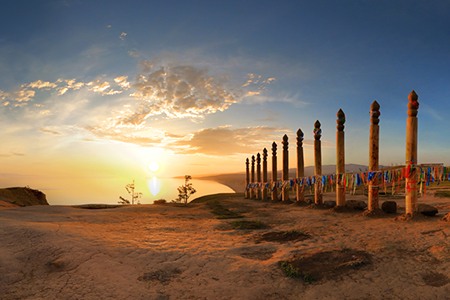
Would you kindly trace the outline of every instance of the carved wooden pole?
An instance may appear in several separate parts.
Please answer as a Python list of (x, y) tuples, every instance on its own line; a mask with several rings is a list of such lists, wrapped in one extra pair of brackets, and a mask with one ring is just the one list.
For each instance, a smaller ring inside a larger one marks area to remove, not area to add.
[(274, 201), (278, 201), (277, 184), (277, 144), (274, 142), (273, 141), (272, 148), (272, 186), (271, 199)]
[[(374, 101), (370, 108), (371, 123), (370, 127), (369, 146), (369, 172), (377, 172), (379, 169), (379, 121), (380, 111), (379, 113), (380, 106), (377, 101)], [(379, 203), (378, 196), (379, 194), (378, 177), (376, 173), (369, 181), (368, 190), (368, 211), (373, 212), (379, 210)]]
[(264, 148), (263, 151), (263, 163), (262, 168), (263, 172), (262, 185), (262, 200), (267, 200), (267, 196), (268, 197), (266, 185), (268, 181), (267, 166), (267, 160), (268, 152), (266, 148)]
[(246, 158), (246, 178), (245, 193), (245, 197), (247, 200), (250, 196), (249, 189), (250, 178), (249, 169), (249, 160), (250, 159)]
[(336, 206), (341, 207), (345, 206), (345, 187), (341, 179), (345, 172), (345, 136), (344, 131), (345, 115), (341, 108), (337, 113), (337, 117), (336, 124), (337, 122), (336, 143), (336, 178), (337, 176), (336, 185)]
[(253, 184), (254, 186), (255, 180), (255, 156), (253, 155), (251, 159), (251, 181), (252, 187), (250, 189), (250, 197), (251, 199), (255, 198), (255, 190)]
[[(304, 135), (300, 128), (299, 130), (298, 128), (297, 135), (297, 164), (296, 175), (297, 179), (302, 179), (304, 176), (304, 164), (303, 143), (303, 137)], [(297, 202), (304, 201), (303, 185), (301, 188), (297, 183), (296, 198)]]
[[(260, 153), (257, 153), (257, 159), (256, 157), (257, 165), (257, 182), (259, 186), (261, 183), (262, 185), (261, 176), (261, 158)], [(256, 199), (261, 200), (261, 188), (258, 186), (257, 188), (256, 195)]]
[(322, 198), (322, 181), (321, 177), (322, 173), (321, 150), (321, 140), (320, 142), (321, 134), (320, 123), (317, 119), (314, 125), (314, 144), (315, 174), (315, 178), (316, 180), (314, 188), (314, 195), (315, 203), (316, 205), (320, 205), (323, 203)]
[(406, 165), (407, 169), (406, 180), (405, 212), (406, 216), (412, 217), (417, 211), (417, 163), (418, 153), (417, 149), (418, 137), (418, 121), (417, 117), (419, 105), (418, 96), (414, 90), (408, 95), (408, 108), (407, 112), (408, 116), (406, 122)]
[(290, 188), (289, 181), (289, 167), (288, 142), (288, 136), (285, 134), (283, 137), (283, 142), (282, 140), (283, 148), (283, 171), (282, 175), (283, 185), (282, 197), (282, 201), (289, 201), (289, 186)]

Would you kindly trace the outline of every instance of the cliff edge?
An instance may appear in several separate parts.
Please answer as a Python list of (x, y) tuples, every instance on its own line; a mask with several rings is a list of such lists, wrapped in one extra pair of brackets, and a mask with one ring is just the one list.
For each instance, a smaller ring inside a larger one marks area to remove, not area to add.
[(43, 192), (33, 189), (26, 187), (13, 187), (7, 188), (0, 189), (0, 206), (22, 206), (43, 205), (49, 205), (47, 201), (46, 196)]

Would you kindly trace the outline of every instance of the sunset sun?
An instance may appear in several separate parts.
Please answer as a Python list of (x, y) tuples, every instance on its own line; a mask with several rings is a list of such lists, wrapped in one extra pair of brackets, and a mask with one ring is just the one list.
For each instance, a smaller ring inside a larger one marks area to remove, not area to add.
[(160, 168), (159, 164), (155, 161), (153, 161), (149, 163), (148, 168), (151, 172), (155, 172), (159, 170)]

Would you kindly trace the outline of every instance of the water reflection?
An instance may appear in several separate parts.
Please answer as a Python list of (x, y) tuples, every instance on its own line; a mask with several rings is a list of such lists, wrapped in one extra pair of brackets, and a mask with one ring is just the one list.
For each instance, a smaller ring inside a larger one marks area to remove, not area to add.
[[(103, 182), (102, 187), (95, 186), (84, 189), (75, 184), (72, 185), (55, 177), (54, 182), (58, 183), (59, 188), (43, 188), (42, 190), (47, 196), (47, 200), (50, 205), (74, 205), (94, 203), (103, 204), (117, 204), (120, 196), (128, 196), (123, 188), (127, 180), (115, 179)], [(178, 193), (177, 188), (184, 184), (184, 177), (176, 178), (169, 178), (154, 176), (155, 175), (136, 180), (136, 192), (142, 192), (143, 196), (140, 200), (140, 204), (151, 204), (154, 200), (164, 199), (168, 202), (178, 198)], [(205, 195), (219, 193), (231, 193), (234, 191), (228, 187), (217, 182), (197, 179), (193, 178), (192, 183), (197, 192), (190, 197), (189, 201)], [(72, 193), (66, 193), (69, 189)], [(41, 184), (44, 186), (45, 182)]]
[(160, 193), (161, 187), (161, 181), (155, 176), (151, 177), (153, 178), (148, 179), (147, 183), (149, 188), (150, 193), (154, 196), (155, 196)]
[[(150, 177), (152, 178), (147, 178), (147, 182), (148, 190), (150, 193), (150, 199), (147, 200), (144, 193), (143, 199), (140, 203), (153, 203), (154, 200), (160, 199), (164, 199), (169, 202), (175, 199), (177, 199), (178, 195), (177, 187), (178, 187), (184, 184), (184, 178), (162, 178), (155, 176)], [(198, 197), (210, 194), (221, 193), (233, 193), (234, 191), (230, 188), (217, 182), (205, 180), (199, 180), (193, 179), (192, 181), (193, 187), (198, 191), (188, 200), (190, 201)]]

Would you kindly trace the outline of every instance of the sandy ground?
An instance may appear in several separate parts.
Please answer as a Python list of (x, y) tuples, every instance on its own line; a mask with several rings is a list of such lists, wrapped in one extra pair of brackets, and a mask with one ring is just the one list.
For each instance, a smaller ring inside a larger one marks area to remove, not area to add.
[[(438, 217), (421, 218), (411, 221), (397, 221), (393, 215), (369, 218), (356, 211), (341, 213), (328, 209), (321, 209), (243, 199), (242, 196), (220, 196), (211, 199), (222, 208), (240, 215), (240, 219), (218, 219), (208, 203), (197, 203), (184, 207), (165, 205), (151, 205), (131, 206), (108, 209), (84, 209), (61, 206), (38, 206), (0, 209), (0, 299), (318, 299), (450, 299), (450, 223), (442, 221), (442, 213)], [(370, 259), (362, 263), (355, 259), (339, 272), (323, 273), (321, 278), (289, 278), (282, 270), (280, 262), (303, 258), (315, 254), (324, 254), (328, 251), (361, 251)], [(270, 233), (303, 232), (307, 238), (295, 240), (266, 241), (263, 237)], [(260, 229), (235, 229), (232, 225), (242, 221), (258, 221), (267, 227)], [(450, 211), (450, 201), (429, 197), (426, 202), (438, 204), (441, 212)]]

